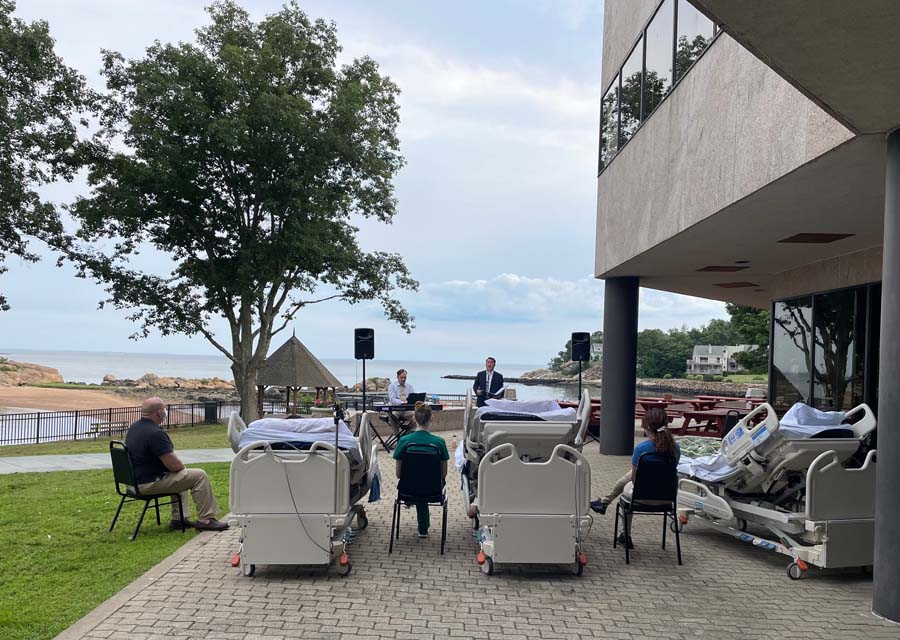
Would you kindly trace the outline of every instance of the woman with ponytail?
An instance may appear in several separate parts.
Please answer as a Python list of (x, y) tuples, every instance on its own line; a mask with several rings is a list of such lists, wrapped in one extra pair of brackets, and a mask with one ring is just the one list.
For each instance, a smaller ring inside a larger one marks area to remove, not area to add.
[[(432, 409), (426, 402), (415, 402), (414, 421), (416, 425), (416, 430), (400, 438), (393, 454), (395, 461), (395, 470), (397, 478), (401, 478), (402, 468), (402, 461), (406, 448), (411, 445), (420, 444), (426, 444), (436, 446), (440, 453), (442, 478), (446, 478), (448, 467), (449, 453), (444, 439), (434, 435), (429, 432), (432, 421)], [(426, 538), (430, 524), (430, 518), (428, 502), (416, 503), (418, 531), (418, 538)]]
[[(604, 514), (609, 504), (623, 493), (629, 498), (632, 492), (634, 478), (640, 456), (647, 453), (655, 453), (665, 456), (672, 456), (677, 462), (680, 457), (680, 448), (667, 428), (668, 421), (665, 409), (654, 407), (647, 410), (642, 423), (644, 434), (648, 439), (635, 446), (632, 457), (632, 465), (631, 470), (620, 478), (609, 493), (602, 498), (591, 502), (591, 507), (596, 513)], [(619, 543), (626, 544), (624, 533), (620, 535)], [(628, 547), (633, 548), (632, 540), (627, 540)]]

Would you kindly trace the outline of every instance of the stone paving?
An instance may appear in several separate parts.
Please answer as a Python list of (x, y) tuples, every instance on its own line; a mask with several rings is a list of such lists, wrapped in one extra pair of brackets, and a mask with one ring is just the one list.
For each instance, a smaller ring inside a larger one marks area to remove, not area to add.
[[(383, 500), (368, 507), (370, 526), (356, 535), (349, 549), (354, 571), (343, 579), (331, 569), (291, 567), (258, 567), (254, 578), (243, 577), (228, 562), (237, 549), (238, 531), (198, 536), (169, 561), (142, 578), (65, 633), (63, 637), (148, 639), (153, 638), (261, 639), (298, 638), (651, 638), (900, 638), (900, 627), (880, 620), (870, 613), (871, 577), (860, 571), (815, 571), (800, 581), (790, 581), (785, 572), (788, 558), (753, 547), (692, 522), (682, 536), (684, 566), (676, 565), (674, 543), (661, 551), (659, 519), (636, 517), (632, 565), (626, 565), (622, 548), (612, 549), (613, 515), (597, 516), (585, 549), (590, 562), (580, 579), (566, 566), (499, 567), (495, 576), (482, 575), (475, 561), (476, 550), (454, 469), (448, 478), (450, 506), (446, 555), (439, 555), (439, 518), (432, 517), (432, 536), (425, 540), (415, 538), (415, 511), (403, 511), (403, 531), (392, 556), (387, 554), (391, 507), (396, 485), (391, 460), (382, 452)], [(607, 489), (629, 466), (629, 458), (600, 456), (596, 442), (584, 447), (592, 466), (593, 495)]]
[[(19, 456), (11, 457), (0, 457), (0, 474), (61, 471), (77, 471), (93, 469), (111, 469), (111, 460), (109, 452), (97, 453)], [(230, 447), (221, 449), (197, 449), (177, 450), (177, 454), (184, 464), (194, 464), (208, 462), (227, 462), (233, 460), (234, 454)]]

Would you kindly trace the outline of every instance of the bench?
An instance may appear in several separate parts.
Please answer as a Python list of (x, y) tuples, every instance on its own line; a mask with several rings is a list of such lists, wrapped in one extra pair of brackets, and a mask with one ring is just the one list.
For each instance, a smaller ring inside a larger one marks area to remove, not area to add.
[(98, 422), (91, 425), (91, 431), (96, 439), (98, 437), (102, 434), (109, 435), (115, 432), (122, 433), (129, 428), (129, 422)]

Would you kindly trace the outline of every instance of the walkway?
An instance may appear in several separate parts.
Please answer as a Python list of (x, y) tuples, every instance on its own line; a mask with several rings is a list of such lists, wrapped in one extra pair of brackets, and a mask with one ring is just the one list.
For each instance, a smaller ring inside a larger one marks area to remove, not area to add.
[[(0, 474), (35, 472), (68, 471), (76, 471), (94, 469), (106, 469), (111, 468), (110, 453), (102, 453), (51, 455), (42, 455), (11, 457), (0, 458)], [(229, 462), (235, 457), (232, 449), (224, 449), (199, 449), (177, 450), (177, 454), (184, 464), (191, 464), (207, 462)]]
[[(585, 548), (590, 561), (581, 579), (570, 574), (567, 567), (500, 567), (494, 576), (483, 575), (475, 563), (476, 551), (454, 469), (448, 479), (450, 504), (446, 555), (439, 555), (439, 528), (425, 541), (414, 537), (415, 513), (404, 510), (401, 536), (391, 556), (386, 555), (392, 498), (397, 490), (390, 459), (382, 452), (383, 500), (369, 507), (370, 527), (355, 536), (350, 549), (353, 571), (347, 579), (320, 568), (258, 566), (255, 578), (242, 577), (228, 562), (238, 546), (239, 531), (199, 535), (180, 550), (64, 633), (60, 638), (189, 638), (246, 640), (300, 638), (501, 638), (505, 639), (650, 638), (900, 638), (900, 627), (876, 619), (870, 612), (872, 578), (858, 570), (815, 572), (800, 581), (791, 581), (784, 572), (788, 560), (690, 522), (683, 536), (684, 566), (676, 566), (673, 539), (665, 552), (659, 548), (659, 519), (636, 518), (632, 564), (626, 566), (622, 548), (612, 549), (613, 515), (597, 516)], [(598, 455), (596, 443), (585, 448), (592, 467), (593, 495), (609, 488), (629, 465), (629, 458)]]

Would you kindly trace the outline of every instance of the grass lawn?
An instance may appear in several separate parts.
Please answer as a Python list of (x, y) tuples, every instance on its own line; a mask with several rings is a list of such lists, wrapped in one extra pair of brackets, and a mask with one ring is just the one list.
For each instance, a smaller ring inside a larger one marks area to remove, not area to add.
[(767, 376), (760, 374), (729, 374), (725, 380), (730, 382), (741, 383), (767, 383)]
[(134, 387), (106, 386), (95, 384), (71, 383), (39, 383), (29, 384), (28, 386), (41, 388), (64, 389), (87, 390), (106, 391), (127, 391), (134, 392), (138, 391)]
[[(96, 439), (89, 439), (74, 441), (64, 441), (27, 445), (0, 446), (0, 457), (36, 455), (91, 453), (108, 453), (110, 438), (101, 437)], [(174, 428), (168, 431), (176, 450), (191, 449), (224, 448), (229, 446), (226, 426), (217, 424)], [(113, 439), (124, 440), (119, 435)]]
[[(0, 476), (0, 546), (3, 550), (3, 565), (0, 574), (0, 637), (32, 640), (52, 638), (170, 554), (197, 533), (191, 530), (184, 534), (168, 530), (169, 507), (161, 508), (162, 527), (157, 525), (150, 510), (134, 543), (128, 539), (137, 521), (143, 503), (126, 503), (112, 534), (106, 533), (118, 503), (109, 469), (92, 471), (13, 474)], [(225, 513), (228, 502), (228, 463), (200, 464), (209, 474), (217, 500)]]

